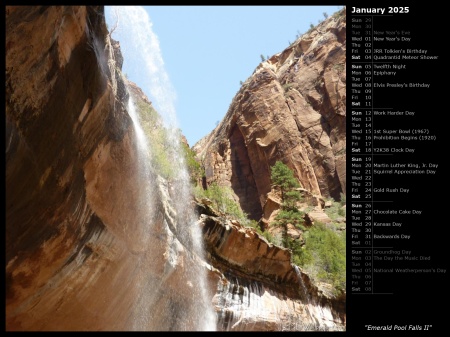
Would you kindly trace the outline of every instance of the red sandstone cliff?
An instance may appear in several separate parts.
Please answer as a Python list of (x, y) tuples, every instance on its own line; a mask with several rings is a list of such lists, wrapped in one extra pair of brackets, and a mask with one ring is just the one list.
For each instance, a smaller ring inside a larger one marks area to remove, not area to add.
[(192, 147), (206, 170), (206, 179), (208, 183), (215, 181), (222, 185), (231, 186), (243, 210), (256, 220), (260, 219), (263, 214), (267, 221), (273, 207), (267, 203), (268, 195), (271, 190), (270, 168), (278, 159), (292, 168), (302, 187), (318, 196), (340, 198), (340, 192), (345, 193), (346, 105), (345, 89), (346, 77), (345, 53), (346, 31), (345, 8), (341, 13), (329, 18), (301, 37), (283, 51), (262, 62), (245, 82), (234, 98), (223, 120), (211, 133)]
[(121, 59), (117, 43), (109, 38), (104, 20), (103, 7), (42, 6), (28, 7), (7, 6), (6, 11), (6, 289), (6, 330), (114, 330), (195, 329), (199, 319), (176, 314), (188, 311), (196, 302), (197, 291), (192, 291), (186, 283), (187, 271), (202, 268), (185, 256), (182, 247), (169, 263), (167, 253), (170, 249), (169, 238), (173, 236), (164, 224), (164, 206), (161, 198), (150, 208), (142, 197), (147, 194), (141, 179), (138, 148), (131, 119), (126, 108), (127, 94), (119, 73)]

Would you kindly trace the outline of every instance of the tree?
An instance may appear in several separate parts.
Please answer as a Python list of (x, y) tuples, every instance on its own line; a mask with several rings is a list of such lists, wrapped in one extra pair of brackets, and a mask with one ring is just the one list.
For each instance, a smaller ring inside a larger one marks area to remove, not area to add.
[(291, 169), (280, 161), (277, 161), (271, 169), (271, 176), (272, 184), (280, 188), (282, 201), (281, 208), (275, 219), (275, 224), (283, 228), (283, 243), (285, 247), (290, 248), (291, 242), (288, 237), (287, 230), (288, 230), (287, 226), (289, 223), (301, 229), (304, 229), (302, 225), (304, 221), (303, 218), (303, 213), (297, 208), (297, 204), (301, 199), (300, 192), (296, 189), (301, 186), (295, 177)]
[(263, 54), (261, 54), (260, 57), (261, 57), (261, 61), (264, 62), (265, 60), (265, 58)]
[(323, 12), (323, 15), (326, 20), (328, 18), (328, 14), (325, 12)]
[(294, 176), (292, 170), (286, 165), (280, 161), (277, 161), (273, 167), (272, 165), (271, 172), (271, 179), (273, 184), (281, 188), (282, 195), (283, 200), (284, 198), (284, 193), (300, 186), (297, 180)]

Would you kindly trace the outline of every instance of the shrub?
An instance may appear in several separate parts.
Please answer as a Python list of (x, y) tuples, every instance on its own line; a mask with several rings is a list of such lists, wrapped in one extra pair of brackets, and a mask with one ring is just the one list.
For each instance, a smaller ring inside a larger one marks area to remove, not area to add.
[(135, 98), (135, 106), (139, 119), (140, 124), (149, 144), (151, 144), (151, 148), (149, 150), (149, 158), (152, 169), (166, 179), (171, 179), (175, 176), (176, 171), (179, 167), (173, 164), (173, 158), (177, 157), (175, 153), (176, 150), (169, 138), (168, 130), (164, 128), (162, 118), (151, 105), (139, 98)]
[(333, 198), (329, 198), (328, 201), (331, 201), (331, 207), (328, 207), (324, 209), (324, 211), (328, 216), (331, 220), (335, 220), (340, 217), (346, 217), (346, 213), (345, 208), (341, 207), (345, 204), (345, 195), (344, 197), (344, 201), (342, 204), (342, 196), (340, 202), (336, 202)]
[(197, 186), (194, 189), (194, 195), (198, 198), (207, 198), (211, 200), (213, 208), (229, 217), (233, 218), (239, 221), (242, 225), (247, 225), (250, 221), (247, 216), (247, 214), (243, 212), (239, 205), (236, 203), (232, 197), (232, 192), (230, 188), (225, 186), (220, 186), (216, 183), (212, 183), (207, 190), (203, 190), (201, 187)]
[(328, 227), (325, 224), (318, 222), (304, 233), (305, 239), (305, 245), (300, 248), (298, 246), (293, 249), (294, 254), (293, 259), (294, 263), (299, 265), (306, 269), (314, 279), (332, 284), (336, 290), (341, 290), (345, 289), (346, 281), (346, 242), (345, 233), (339, 233)]
[(292, 87), (294, 87), (296, 83), (294, 82), (290, 82), (292, 83), (286, 83), (282, 86), (285, 92), (289, 91)]
[(183, 153), (187, 167), (190, 178), (191, 184), (195, 184), (204, 176), (205, 172), (200, 163), (196, 160), (195, 155), (195, 153), (187, 144), (183, 143), (181, 145), (183, 152)]
[(342, 191), (340, 194), (340, 202), (342, 206), (346, 204), (346, 193), (345, 195)]

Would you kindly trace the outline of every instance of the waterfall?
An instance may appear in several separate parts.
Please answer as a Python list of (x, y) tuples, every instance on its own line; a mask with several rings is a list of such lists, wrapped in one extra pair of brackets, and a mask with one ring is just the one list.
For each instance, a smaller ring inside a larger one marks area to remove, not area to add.
[[(265, 286), (257, 281), (251, 281), (234, 276), (228, 275), (219, 284), (215, 300), (219, 315), (218, 324), (219, 329), (227, 331), (335, 331), (342, 330), (339, 323), (334, 321), (332, 314), (329, 308), (313, 301), (310, 296), (305, 293), (306, 297), (301, 299), (291, 299)], [(298, 277), (301, 277), (300, 271), (296, 269)], [(305, 285), (301, 283), (305, 290)]]
[(142, 156), (146, 159), (147, 159), (148, 150), (148, 146), (146, 137), (144, 132), (140, 124), (139, 117), (136, 111), (135, 105), (131, 95), (129, 95), (128, 106), (127, 105), (128, 112), (133, 122), (133, 126), (136, 133), (137, 143), (139, 147), (139, 152), (138, 154)]
[[(138, 68), (144, 80), (137, 85), (150, 97), (159, 114), (163, 117), (166, 141), (165, 155), (168, 159), (172, 175), (170, 179), (162, 177), (157, 168), (151, 165), (153, 145), (141, 127), (140, 119), (131, 95), (128, 105), (128, 111), (133, 121), (139, 153), (139, 165), (143, 166), (140, 184), (148, 186), (142, 196), (142, 202), (148, 206), (149, 211), (162, 214), (162, 229), (149, 229), (144, 233), (159, 233), (153, 242), (165, 241), (160, 245), (152, 245), (151, 265), (142, 264), (138, 267), (148, 271), (148, 275), (141, 271), (134, 287), (138, 294), (132, 310), (133, 320), (132, 330), (203, 330), (212, 331), (216, 329), (216, 317), (209, 294), (203, 255), (203, 246), (200, 229), (196, 223), (196, 215), (191, 204), (189, 176), (180, 144), (180, 134), (178, 130), (175, 111), (175, 92), (166, 73), (158, 39), (152, 28), (152, 23), (147, 13), (142, 7), (120, 6), (106, 9), (117, 14), (118, 24), (112, 33), (114, 39), (119, 41), (125, 62), (133, 65)], [(146, 226), (153, 226), (158, 220), (154, 215)]]
[(331, 330), (335, 329), (335, 326), (333, 316), (329, 307), (324, 307), (315, 302), (312, 298), (308, 290), (305, 285), (298, 266), (295, 265), (294, 268), (295, 271), (304, 296), (305, 306), (306, 310), (313, 325), (315, 325), (315, 330)]

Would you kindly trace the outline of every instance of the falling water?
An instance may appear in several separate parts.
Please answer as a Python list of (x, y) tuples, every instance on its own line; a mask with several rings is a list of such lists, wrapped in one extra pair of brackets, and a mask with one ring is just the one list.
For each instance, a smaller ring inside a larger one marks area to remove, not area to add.
[(229, 276), (225, 284), (219, 286), (217, 298), (217, 306), (221, 309), (219, 313), (219, 325), (223, 330), (232, 331), (249, 331), (300, 330), (293, 327), (294, 322), (302, 322), (299, 312), (295, 310), (295, 304), (291, 301), (288, 302), (284, 296), (275, 292), (256, 281), (250, 281)]
[(334, 320), (331, 311), (328, 307), (324, 307), (315, 303), (305, 285), (299, 268), (295, 264), (294, 268), (298, 278), (300, 286), (304, 295), (304, 299), (306, 306), (306, 310), (311, 320), (315, 326), (315, 330), (331, 330), (336, 329), (336, 325), (334, 324)]
[[(218, 315), (218, 325), (222, 330), (231, 331), (331, 331), (343, 330), (340, 323), (335, 321), (329, 308), (314, 302), (306, 290), (305, 285), (301, 282), (302, 289), (306, 291), (304, 298), (295, 300), (273, 290), (256, 281), (252, 281), (228, 275), (225, 282), (219, 283), (217, 294), (215, 299), (216, 305), (220, 309)], [(301, 278), (300, 271), (296, 268), (297, 274)]]
[(143, 130), (140, 124), (139, 117), (136, 111), (135, 105), (131, 95), (129, 95), (129, 97), (127, 109), (130, 116), (133, 122), (133, 124), (136, 134), (137, 139), (137, 143), (140, 148), (139, 154), (145, 157), (148, 153), (148, 148), (147, 139)]
[[(152, 23), (146, 11), (142, 7), (120, 6), (109, 9), (115, 13), (118, 21), (112, 35), (120, 43), (125, 62), (138, 68), (143, 80), (139, 82), (139, 86), (152, 100), (157, 111), (163, 116), (169, 139), (170, 148), (166, 149), (175, 177), (169, 181), (162, 178), (151, 167), (152, 174), (146, 172), (141, 183), (152, 185), (153, 195), (157, 194), (164, 209), (163, 234), (158, 236), (158, 240), (164, 236), (165, 244), (154, 254), (157, 258), (164, 259), (161, 273), (158, 277), (142, 275), (136, 281), (139, 295), (133, 310), (134, 322), (132, 330), (160, 330), (169, 324), (171, 330), (206, 330), (211, 331), (216, 329), (216, 315), (213, 309), (206, 282), (206, 272), (203, 266), (203, 252), (200, 228), (196, 224), (196, 217), (191, 204), (189, 177), (181, 150), (180, 137), (178, 133), (174, 103), (175, 93), (165, 70), (158, 39), (152, 29)], [(138, 115), (130, 95), (128, 110), (133, 121), (140, 151), (144, 153), (143, 158), (151, 154), (152, 143), (146, 145), (147, 139), (140, 125)], [(174, 279), (189, 290), (190, 294), (179, 294), (166, 283), (173, 283)], [(166, 316), (161, 319), (167, 325), (151, 322), (154, 316)], [(184, 303), (181, 309), (179, 297), (184, 297), (193, 303)], [(162, 261), (154, 261), (155, 269), (160, 267)], [(155, 202), (150, 194), (147, 203), (151, 204)], [(184, 323), (173, 322), (182, 317)], [(151, 160), (145, 160), (148, 167)], [(151, 175), (154, 181), (148, 181)], [(141, 268), (153, 268), (145, 265)], [(189, 259), (190, 266), (184, 259)], [(177, 269), (184, 268), (182, 273)], [(149, 209), (155, 206), (149, 204)], [(156, 271), (149, 271), (149, 275)]]

